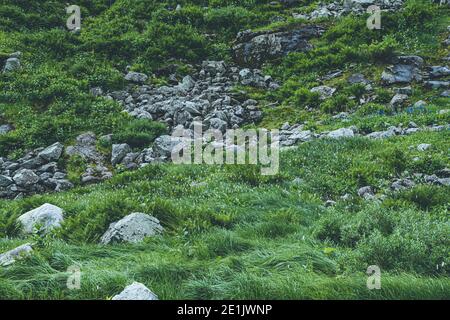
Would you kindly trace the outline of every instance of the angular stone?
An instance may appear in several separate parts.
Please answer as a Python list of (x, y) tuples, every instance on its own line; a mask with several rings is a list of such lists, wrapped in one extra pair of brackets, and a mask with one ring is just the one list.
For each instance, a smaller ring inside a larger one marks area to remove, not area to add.
[(29, 234), (34, 232), (35, 227), (39, 227), (41, 232), (46, 233), (52, 229), (60, 227), (61, 223), (63, 220), (63, 210), (56, 206), (47, 203), (22, 215), (16, 220), (22, 224), (22, 229), (24, 233)]
[(134, 243), (142, 242), (146, 237), (155, 236), (162, 233), (163, 229), (158, 220), (154, 217), (144, 213), (133, 213), (116, 222), (111, 224), (101, 239), (101, 244), (107, 244), (119, 242)]
[(61, 156), (64, 148), (63, 144), (57, 142), (52, 145), (46, 148), (39, 153), (38, 156), (42, 158), (48, 162), (57, 161)]
[(128, 286), (119, 294), (113, 297), (112, 300), (138, 300), (142, 301), (147, 300), (158, 300), (158, 297), (152, 292), (144, 285), (140, 283), (136, 282), (134, 282), (134, 283)]
[(0, 254), (0, 266), (4, 266), (2, 267), (8, 266), (12, 264), (18, 260), (27, 256), (29, 256), (33, 249), (32, 250), (31, 244), (24, 244), (14, 249), (9, 251), (2, 254)]
[(39, 176), (36, 175), (32, 170), (28, 169), (21, 169), (14, 175), (13, 179), (17, 185), (18, 185), (22, 187), (29, 187), (35, 184), (39, 181)]

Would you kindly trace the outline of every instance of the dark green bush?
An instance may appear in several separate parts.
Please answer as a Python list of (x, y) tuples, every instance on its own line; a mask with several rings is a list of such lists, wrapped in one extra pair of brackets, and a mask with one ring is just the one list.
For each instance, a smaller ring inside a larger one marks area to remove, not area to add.
[(161, 123), (147, 120), (145, 119), (134, 119), (127, 122), (121, 126), (116, 129), (113, 134), (113, 143), (125, 143), (129, 144), (133, 148), (140, 148), (147, 147), (158, 137), (164, 134), (167, 129), (165, 125)]

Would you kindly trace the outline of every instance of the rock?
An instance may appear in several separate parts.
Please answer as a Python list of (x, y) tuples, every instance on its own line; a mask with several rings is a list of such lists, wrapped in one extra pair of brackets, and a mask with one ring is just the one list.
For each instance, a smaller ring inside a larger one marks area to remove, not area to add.
[(445, 169), (438, 170), (436, 173), (437, 176), (440, 177), (450, 178), (450, 169), (448, 168), (443, 168)]
[(4, 67), (3, 70), (4, 74), (6, 72), (11, 72), (17, 70), (18, 70), (21, 68), (21, 64), (19, 59), (15, 57), (11, 57), (9, 58), (8, 58)]
[(319, 8), (310, 13), (310, 18), (312, 19), (327, 18), (333, 16), (333, 13), (325, 7), (320, 7), (322, 8)]
[(204, 61), (202, 64), (202, 69), (214, 76), (218, 74), (224, 74), (226, 71), (225, 61)]
[(420, 101), (415, 102), (413, 106), (416, 109), (424, 108), (427, 104), (427, 102), (422, 100), (418, 100)]
[(125, 80), (136, 83), (141, 84), (142, 84), (148, 80), (148, 76), (142, 73), (134, 72), (130, 72), (125, 76)]
[(389, 138), (396, 135), (397, 133), (397, 131), (395, 127), (390, 127), (389, 129), (385, 131), (373, 132), (367, 135), (366, 137), (374, 139), (384, 139)]
[(41, 151), (38, 155), (40, 157), (48, 162), (57, 161), (60, 157), (63, 151), (64, 147), (61, 143), (57, 142), (56, 143), (52, 145)]
[(162, 233), (163, 229), (158, 220), (152, 216), (144, 213), (133, 213), (116, 222), (111, 224), (106, 232), (101, 239), (101, 244), (108, 244), (117, 242), (136, 243), (142, 242), (146, 237), (158, 235), (158, 234)]
[(398, 179), (391, 184), (391, 189), (395, 191), (403, 190), (404, 189), (408, 189), (414, 187), (415, 183), (412, 181), (408, 179)]
[(310, 90), (311, 92), (315, 92), (319, 93), (321, 101), (331, 97), (335, 93), (336, 89), (323, 85), (321, 86), (315, 87)]
[(189, 91), (195, 87), (195, 82), (193, 78), (190, 76), (188, 75), (183, 78), (182, 83), (178, 84), (179, 88), (185, 91)]
[(13, 130), (14, 129), (11, 125), (7, 124), (3, 125), (0, 125), (0, 135), (6, 134)]
[(29, 234), (34, 232), (35, 227), (39, 227), (41, 232), (46, 233), (52, 229), (60, 227), (61, 223), (63, 220), (63, 210), (56, 206), (47, 203), (20, 216), (17, 220), (21, 223), (23, 232)]
[(328, 133), (327, 136), (329, 138), (336, 139), (353, 137), (354, 136), (354, 132), (350, 129), (346, 128), (341, 128), (339, 129), (338, 129)]
[(397, 93), (391, 100), (390, 105), (396, 108), (404, 104), (408, 99), (409, 98), (408, 95), (404, 94), (401, 94)]
[(358, 195), (366, 200), (370, 200), (374, 199), (375, 196), (373, 190), (371, 186), (366, 186), (361, 188), (357, 190)]
[(435, 184), (439, 183), (439, 178), (437, 176), (433, 174), (434, 175), (425, 175), (424, 177), (424, 181), (427, 183)]
[(209, 126), (212, 130), (213, 129), (219, 130), (224, 133), (226, 131), (227, 127), (227, 122), (226, 122), (221, 119), (217, 118), (213, 118), (209, 120)]
[(325, 202), (325, 206), (327, 207), (331, 207), (337, 204), (336, 203), (336, 202), (332, 200), (328, 200)]
[(233, 48), (234, 57), (237, 62), (242, 65), (260, 66), (267, 61), (284, 56), (291, 52), (306, 51), (312, 48), (308, 41), (309, 39), (320, 36), (324, 30), (320, 27), (311, 25), (298, 28), (291, 31), (281, 32), (252, 32), (248, 30), (238, 33), (235, 44)]
[(14, 183), (13, 179), (12, 179), (9, 177), (4, 175), (0, 175), (0, 188), (4, 188), (9, 186), (10, 185)]
[(371, 81), (367, 80), (363, 74), (357, 73), (358, 74), (353, 74), (346, 80), (351, 84), (369, 84), (370, 82)]
[(430, 68), (430, 77), (435, 78), (444, 77), (450, 75), (450, 68), (449, 68), (446, 66), (433, 66), (431, 67)]
[(117, 165), (119, 163), (123, 160), (126, 155), (132, 151), (130, 146), (129, 145), (124, 143), (125, 144), (113, 144), (112, 149), (112, 153), (111, 162), (113, 166)]
[(439, 180), (438, 178), (438, 183), (445, 186), (450, 186), (450, 178), (440, 178)]
[(87, 132), (78, 136), (76, 139), (76, 145), (67, 147), (65, 151), (68, 156), (79, 156), (85, 160), (89, 162), (93, 162), (99, 164), (103, 162), (103, 157), (99, 151), (98, 153), (96, 146), (97, 140), (95, 134), (91, 132)]
[(147, 300), (158, 300), (158, 297), (152, 292), (144, 285), (140, 283), (136, 282), (134, 282), (134, 283), (128, 286), (119, 294), (113, 297), (112, 300), (142, 300), (140, 301)]
[(445, 97), (450, 97), (450, 90), (446, 90), (442, 92), (440, 96)]
[(35, 184), (39, 181), (39, 176), (36, 175), (32, 170), (28, 169), (21, 169), (14, 175), (13, 179), (16, 184), (22, 187), (29, 187)]
[(312, 137), (312, 133), (310, 130), (306, 130), (304, 131), (299, 131), (291, 135), (292, 136), (288, 137), (296, 142), (300, 141), (304, 142), (309, 141), (314, 137)]
[(421, 144), (417, 146), (417, 150), (419, 151), (423, 151), (422, 152), (430, 148), (431, 146), (431, 144)]
[(397, 60), (398, 64), (388, 67), (387, 70), (383, 71), (381, 78), (383, 82), (387, 84), (402, 83), (410, 83), (413, 81), (422, 81), (422, 76), (420, 70), (423, 64), (423, 58), (416, 56), (400, 56)]
[(424, 83), (425, 87), (433, 89), (442, 89), (440, 88), (446, 89), (450, 88), (450, 82), (448, 81), (424, 81)]
[(0, 255), (0, 266), (4, 266), (2, 267), (8, 266), (12, 264), (16, 261), (28, 256), (29, 256), (33, 249), (32, 248), (30, 244), (24, 244), (14, 249)]
[(155, 140), (153, 148), (156, 156), (160, 156), (170, 158), (171, 156), (172, 151), (178, 144), (183, 143), (183, 139), (182, 138), (174, 137), (167, 135), (163, 135)]

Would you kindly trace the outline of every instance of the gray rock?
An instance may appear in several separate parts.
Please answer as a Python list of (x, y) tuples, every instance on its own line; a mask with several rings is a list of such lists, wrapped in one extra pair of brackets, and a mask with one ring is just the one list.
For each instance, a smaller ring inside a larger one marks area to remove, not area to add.
[(446, 66), (432, 66), (430, 71), (430, 75), (432, 78), (436, 78), (443, 77), (450, 75), (450, 69)]
[(85, 160), (90, 162), (99, 163), (103, 163), (103, 157), (101, 153), (97, 151), (96, 144), (97, 140), (95, 134), (91, 132), (87, 132), (78, 136), (76, 140), (76, 145), (67, 147), (65, 153), (69, 156), (79, 156)]
[(125, 76), (125, 80), (136, 83), (141, 84), (148, 80), (148, 76), (142, 73), (134, 72), (130, 72)]
[(369, 84), (370, 82), (371, 81), (367, 80), (363, 74), (358, 73), (350, 76), (347, 81), (351, 84), (360, 84), (358, 83), (365, 84)]
[(320, 27), (311, 25), (298, 28), (291, 31), (281, 32), (253, 32), (249, 30), (238, 33), (235, 44), (233, 48), (234, 57), (237, 62), (242, 65), (260, 66), (266, 61), (284, 56), (291, 52), (310, 50), (312, 47), (308, 40), (321, 35), (324, 30)]
[(374, 196), (373, 188), (370, 186), (366, 186), (361, 188), (357, 190), (358, 195), (366, 200), (370, 200), (374, 199), (375, 195)]
[(155, 236), (162, 233), (163, 229), (158, 220), (154, 217), (144, 213), (133, 213), (116, 222), (111, 224), (106, 232), (101, 239), (101, 244), (107, 244), (119, 242), (134, 243), (142, 242), (146, 237)]
[(10, 57), (12, 58), (8, 58), (5, 65), (3, 69), (3, 72), (11, 72), (17, 70), (18, 70), (21, 68), (21, 64), (19, 59), (15, 57)]
[(322, 86), (315, 87), (310, 90), (311, 92), (315, 92), (319, 93), (320, 97), (320, 99), (324, 100), (331, 97), (335, 92), (336, 90), (337, 89), (326, 86), (322, 85)]
[(226, 72), (226, 68), (225, 63), (224, 61), (204, 61), (202, 64), (202, 68), (207, 72), (211, 74), (211, 75), (222, 74)]
[(0, 188), (4, 188), (9, 186), (10, 185), (14, 183), (13, 179), (9, 177), (4, 175), (0, 175)]
[(11, 125), (7, 124), (3, 125), (0, 125), (0, 135), (6, 134), (13, 130), (14, 129)]
[(32, 248), (30, 244), (24, 244), (14, 249), (4, 253), (0, 255), (0, 266), (4, 266), (2, 267), (8, 266), (12, 264), (16, 261), (28, 256), (29, 256), (33, 249)]
[(128, 286), (119, 294), (113, 297), (112, 300), (138, 300), (142, 301), (147, 300), (158, 300), (158, 297), (152, 292), (144, 285), (140, 283), (136, 282), (134, 282), (134, 283)]
[(184, 140), (182, 138), (169, 136), (170, 135), (164, 135), (160, 137), (159, 137), (155, 140), (153, 149), (156, 157), (160, 156), (170, 158), (171, 156), (172, 151), (178, 144), (183, 143)]
[(354, 136), (354, 132), (351, 129), (347, 128), (341, 128), (336, 130), (335, 130), (328, 133), (327, 136), (329, 138), (336, 139), (353, 137)]
[(183, 78), (182, 83), (179, 84), (180, 89), (184, 90), (185, 91), (189, 91), (195, 87), (195, 82), (193, 78), (190, 76), (188, 75)]
[(408, 179), (398, 179), (391, 184), (391, 189), (395, 191), (403, 190), (404, 189), (408, 189), (414, 187), (415, 183), (412, 181)]
[(22, 226), (23, 232), (28, 234), (33, 233), (35, 228), (39, 227), (41, 232), (46, 233), (55, 228), (60, 227), (63, 220), (63, 210), (56, 206), (47, 203), (22, 215), (17, 219)]
[(404, 94), (397, 93), (391, 100), (390, 102), (391, 106), (396, 107), (398, 107), (404, 104), (408, 99), (409, 98), (408, 95)]
[(450, 82), (448, 81), (424, 81), (424, 85), (429, 88), (434, 89), (442, 89), (440, 88), (446, 89), (450, 88)]
[(417, 146), (417, 150), (419, 151), (423, 151), (421, 152), (425, 151), (431, 147), (431, 144), (427, 144), (423, 143), (425, 144), (420, 144)]
[(111, 162), (113, 166), (117, 165), (119, 163), (123, 160), (126, 155), (132, 151), (130, 146), (129, 145), (124, 143), (125, 144), (113, 144), (112, 149), (112, 153)]
[(52, 145), (41, 151), (38, 155), (38, 156), (42, 158), (48, 162), (57, 161), (61, 157), (64, 147), (61, 143), (57, 142)]
[(416, 56), (401, 56), (397, 58), (398, 64), (388, 67), (387, 70), (383, 71), (381, 78), (383, 82), (387, 84), (402, 83), (410, 83), (413, 81), (422, 81), (422, 76), (420, 70), (423, 64), (423, 58)]
[(39, 181), (39, 176), (36, 175), (32, 170), (28, 169), (21, 169), (14, 175), (13, 179), (15, 183), (19, 186), (24, 187), (29, 187), (35, 184)]

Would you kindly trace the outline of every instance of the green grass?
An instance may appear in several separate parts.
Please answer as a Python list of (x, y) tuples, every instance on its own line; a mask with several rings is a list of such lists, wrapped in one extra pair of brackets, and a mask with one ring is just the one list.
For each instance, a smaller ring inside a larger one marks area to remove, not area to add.
[[(356, 196), (351, 202), (340, 200), (337, 196), (349, 192), (355, 195), (360, 177), (352, 174), (356, 169), (365, 170), (387, 151), (413, 144), (422, 137), (418, 134), (384, 141), (353, 139), (342, 141), (316, 141), (302, 145), (296, 150), (282, 153), (281, 173), (275, 182), (249, 173), (257, 167), (233, 166), (218, 167), (155, 165), (135, 172), (118, 175), (108, 182), (59, 194), (37, 196), (14, 202), (0, 201), (0, 235), (14, 235), (16, 216), (47, 201), (66, 209), (66, 218), (61, 230), (39, 241), (33, 257), (1, 270), (0, 292), (4, 298), (103, 299), (110, 297), (134, 280), (144, 282), (163, 299), (272, 299), (357, 299), (385, 299), (448, 298), (450, 287), (448, 276), (448, 196), (437, 197), (435, 202), (423, 208), (416, 198), (389, 193), (386, 182), (395, 175), (395, 169), (387, 167), (364, 171), (368, 180), (387, 188), (379, 190), (389, 197), (381, 204), (362, 201)], [(134, 211), (149, 212), (159, 219), (165, 228), (164, 236), (145, 240), (144, 244), (104, 246), (96, 244), (110, 223)], [(382, 290), (370, 292), (366, 287), (366, 270), (369, 265), (380, 265), (382, 272)], [(82, 288), (78, 291), (66, 290), (67, 266), (80, 264), (82, 272)], [(433, 155), (449, 149), (448, 139), (439, 140), (442, 133), (427, 134), (428, 142), (434, 141)], [(26, 241), (2, 240), (1, 249), (6, 250)], [(323, 200), (331, 197), (339, 202), (334, 208), (324, 208)], [(448, 194), (448, 189), (437, 188), (433, 193)], [(305, 180), (302, 184), (291, 183), (296, 176)], [(235, 181), (234, 172), (240, 172), (240, 182)], [(416, 151), (409, 151), (406, 156), (413, 156)], [(370, 147), (371, 155), (364, 153)], [(437, 170), (449, 162), (438, 165)], [(445, 262), (444, 267), (435, 268)]]

